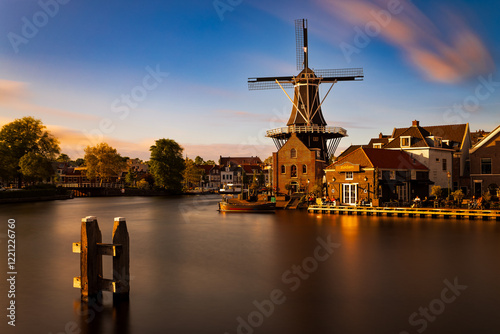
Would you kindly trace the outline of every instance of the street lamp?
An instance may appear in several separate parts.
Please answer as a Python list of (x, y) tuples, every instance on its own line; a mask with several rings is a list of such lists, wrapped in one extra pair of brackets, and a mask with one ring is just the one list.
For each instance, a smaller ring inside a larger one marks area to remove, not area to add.
[(451, 174), (448, 170), (447, 172), (448, 182), (448, 200), (450, 200), (451, 194), (451, 187), (450, 183), (451, 179)]

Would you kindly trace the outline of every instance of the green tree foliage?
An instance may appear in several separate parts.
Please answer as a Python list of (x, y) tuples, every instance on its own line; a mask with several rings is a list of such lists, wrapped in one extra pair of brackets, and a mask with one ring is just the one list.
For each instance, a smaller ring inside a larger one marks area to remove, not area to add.
[(431, 191), (431, 195), (436, 197), (438, 199), (440, 198), (442, 194), (442, 190), (441, 186), (435, 185), (436, 186), (432, 186)]
[(214, 160), (208, 160), (204, 163), (207, 165), (215, 165), (216, 164)]
[(48, 159), (41, 155), (33, 152), (29, 152), (22, 157), (19, 162), (20, 172), (24, 175), (25, 179), (32, 182), (39, 181), (50, 178), (54, 173), (51, 163)]
[(83, 158), (79, 158), (75, 160), (75, 165), (78, 167), (84, 165), (85, 161)]
[(150, 168), (150, 172), (154, 177), (156, 186), (163, 188), (172, 193), (180, 193), (182, 189), (183, 172), (185, 168), (185, 163), (182, 155), (183, 149), (178, 143), (170, 139), (159, 139), (150, 149), (151, 154), (149, 164)]
[[(25, 117), (16, 120), (3, 126), (0, 132), (0, 151), (2, 158), (0, 164), (0, 177), (5, 178), (11, 178), (17, 175), (20, 187), (22, 180), (22, 173), (20, 165), (21, 160), (26, 154), (31, 153), (36, 155), (37, 159), (44, 159), (44, 166), (46, 162), (55, 160), (60, 151), (58, 140), (50, 134), (40, 120), (30, 117)], [(39, 175), (45, 173), (43, 165), (41, 171), (33, 171), (34, 166), (28, 167), (35, 156), (31, 155), (30, 157), (25, 158), (24, 169), (33, 175)]]
[(268, 165), (272, 165), (273, 159), (273, 158), (274, 157), (270, 156), (264, 160), (263, 163)]
[(70, 163), (71, 161), (70, 157), (66, 154), (65, 153), (61, 153), (57, 159), (55, 160), (58, 162)]
[(137, 175), (137, 173), (130, 170), (129, 170), (126, 175), (125, 178), (125, 182), (130, 185), (134, 185)]
[(126, 166), (126, 162), (122, 158), (115, 148), (110, 147), (107, 143), (101, 143), (92, 147), (88, 146), (84, 149), (85, 155), (84, 159), (86, 168), (86, 177), (92, 180), (100, 179), (100, 184), (104, 181), (108, 181), (113, 177), (119, 175)]
[(205, 164), (205, 161), (200, 156), (196, 156), (195, 160), (194, 161), (195, 164), (197, 165), (201, 165)]
[(194, 161), (188, 158), (186, 158), (185, 163), (185, 169), (183, 173), (183, 176), (184, 180), (187, 184), (187, 186), (191, 185), (196, 186), (199, 184), (204, 174), (204, 170), (201, 169), (197, 167), (196, 161)]

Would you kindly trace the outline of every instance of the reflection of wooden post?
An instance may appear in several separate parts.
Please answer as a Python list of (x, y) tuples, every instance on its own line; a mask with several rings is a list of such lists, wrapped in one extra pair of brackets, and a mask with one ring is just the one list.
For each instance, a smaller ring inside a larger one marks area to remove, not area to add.
[(130, 275), (129, 270), (129, 237), (125, 218), (121, 217), (117, 217), (114, 219), (113, 236), (113, 244), (117, 245), (121, 245), (121, 251), (113, 257), (113, 280), (116, 285), (115, 296), (128, 297), (130, 288), (129, 283), (129, 279)]
[[(96, 217), (90, 216), (82, 219), (81, 230), (81, 242), (73, 243), (73, 253), (80, 253), (81, 277), (74, 277), (73, 286), (81, 289), (81, 299), (87, 302), (94, 298), (103, 291), (111, 291), (118, 297), (128, 297), (130, 289), (129, 284), (129, 238), (125, 218), (117, 217), (115, 219), (113, 231), (113, 244), (102, 244), (102, 235), (98, 225)], [(113, 256), (113, 280), (103, 278), (102, 259), (102, 255), (108, 255)]]

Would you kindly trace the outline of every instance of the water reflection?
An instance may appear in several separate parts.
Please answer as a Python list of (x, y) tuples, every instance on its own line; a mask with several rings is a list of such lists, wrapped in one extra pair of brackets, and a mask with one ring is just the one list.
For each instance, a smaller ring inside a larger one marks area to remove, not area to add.
[(71, 332), (94, 333), (106, 333), (127, 334), (131, 333), (129, 316), (130, 310), (130, 300), (113, 300), (112, 293), (101, 293), (87, 302), (79, 300), (75, 300), (73, 304), (73, 309), (75, 314), (78, 318), (78, 328), (74, 328), (74, 324), (67, 324), (68, 327), (73, 327)]

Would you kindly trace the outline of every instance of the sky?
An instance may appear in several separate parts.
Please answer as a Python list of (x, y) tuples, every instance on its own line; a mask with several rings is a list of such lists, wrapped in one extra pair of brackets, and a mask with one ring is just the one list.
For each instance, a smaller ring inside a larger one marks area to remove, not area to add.
[[(184, 149), (184, 154), (191, 158), (198, 156), (217, 161), (220, 156), (258, 156), (265, 160), (275, 149), (272, 139), (265, 137), (265, 131), (285, 125), (293, 106), (281, 90), (248, 91), (247, 80), (252, 77), (296, 75), (294, 19), (307, 18), (309, 28), (309, 66), (314, 69), (363, 68), (365, 77), (361, 82), (340, 82), (335, 85), (322, 106), (324, 116), (329, 126), (341, 126), (347, 130), (348, 137), (342, 139), (337, 154), (352, 144), (365, 144), (380, 133), (390, 134), (394, 127), (407, 127), (416, 119), (423, 125), (469, 123), (471, 131), (482, 129), (490, 131), (500, 123), (500, 76), (498, 70), (500, 51), (499, 21), (500, 3), (492, 0), (466, 1), (345, 0), (277, 1), (248, 0), (122, 1), (66, 0), (0, 0), (0, 126), (26, 116), (38, 118), (59, 139), (62, 152), (75, 159), (83, 156), (83, 148), (105, 142), (116, 148), (121, 155), (149, 160), (149, 147), (162, 138), (175, 139)], [(321, 95), (325, 94), (329, 86), (321, 85)]]

